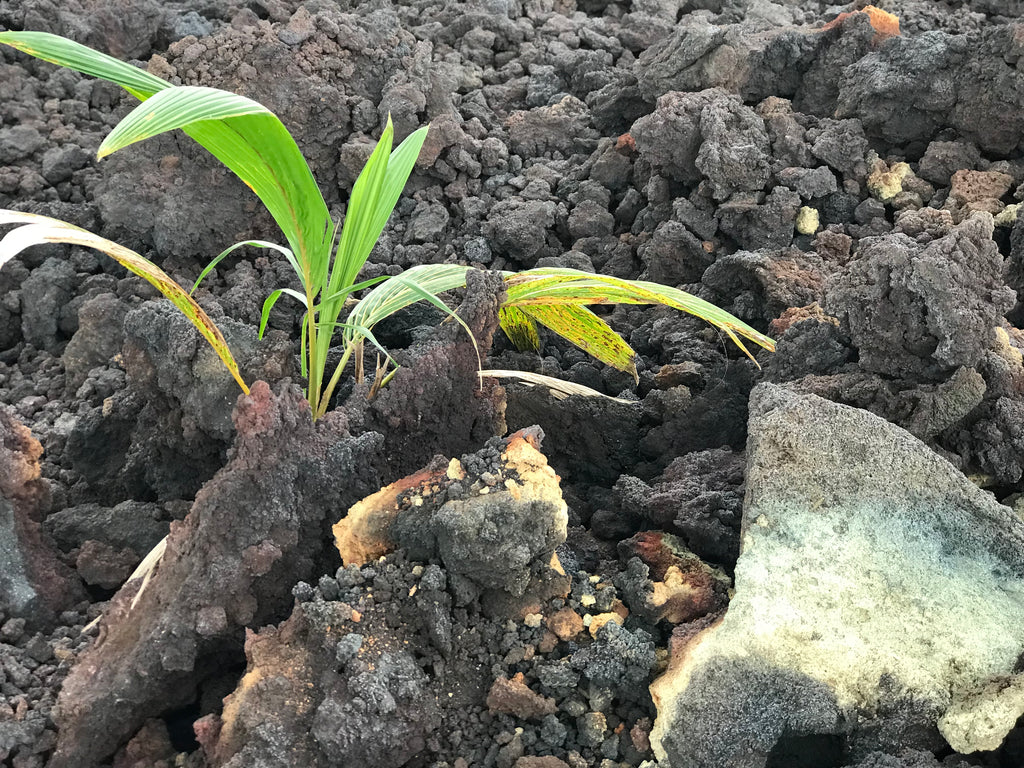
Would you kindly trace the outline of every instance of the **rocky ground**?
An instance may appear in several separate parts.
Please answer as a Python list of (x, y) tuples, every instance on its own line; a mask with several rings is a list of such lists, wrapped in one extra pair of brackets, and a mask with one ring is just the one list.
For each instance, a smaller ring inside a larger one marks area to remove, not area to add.
[[(551, 337), (538, 354), (516, 352), (496, 327), (500, 280), (481, 271), (456, 300), (493, 366), (555, 375), (625, 399), (557, 398), (521, 385), (477, 384), (475, 354), (464, 333), (430, 308), (411, 308), (376, 333), (405, 366), (375, 400), (349, 380), (330, 415), (313, 428), (297, 387), (300, 313), (281, 301), (263, 341), (255, 336), (264, 296), (292, 279), (282, 260), (240, 251), (206, 279), (199, 301), (225, 332), (254, 392), (244, 398), (196, 333), (149, 285), (93, 252), (46, 245), (0, 268), (0, 762), (12, 768), (275, 766), (886, 768), (1024, 765), (1024, 629), (1024, 333), (1024, 216), (1024, 27), (1020, 0), (887, 0), (877, 7), (806, 0), (492, 0), (347, 3), (316, 0), (0, 0), (0, 28), (53, 31), (142, 65), (175, 83), (225, 87), (267, 104), (294, 133), (337, 216), (389, 113), (400, 137), (429, 121), (432, 130), (405, 194), (364, 272), (368, 278), (422, 263), (462, 262), (487, 270), (564, 266), (679, 286), (719, 305), (779, 340), (755, 365), (700, 321), (664, 308), (616, 307), (606, 317), (638, 352), (639, 383)], [(59, 217), (139, 250), (185, 284), (232, 241), (280, 237), (246, 188), (179, 133), (93, 160), (99, 141), (134, 104), (115, 87), (3, 49), (0, 60), (0, 206)], [(149, 584), (122, 583), (165, 535), (167, 551)]]

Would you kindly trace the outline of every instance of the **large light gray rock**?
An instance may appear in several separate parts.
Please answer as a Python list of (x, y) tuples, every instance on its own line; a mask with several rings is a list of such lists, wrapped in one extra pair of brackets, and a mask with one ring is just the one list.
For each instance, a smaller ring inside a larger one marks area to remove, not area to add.
[(761, 768), (781, 737), (842, 733), (853, 752), (897, 747), (936, 748), (938, 732), (958, 752), (994, 749), (1024, 711), (1024, 685), (1014, 669), (1024, 648), (1024, 522), (907, 432), (867, 412), (765, 383), (755, 388), (751, 399), (742, 552), (736, 567), (736, 594), (722, 620), (675, 643), (670, 670), (651, 687), (659, 712), (652, 739), (659, 760), (673, 768)]

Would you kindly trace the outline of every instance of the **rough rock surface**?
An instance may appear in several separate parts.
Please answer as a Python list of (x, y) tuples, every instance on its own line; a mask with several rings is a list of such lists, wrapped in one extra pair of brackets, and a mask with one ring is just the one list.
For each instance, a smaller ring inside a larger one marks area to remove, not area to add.
[(0, 567), (0, 604), (9, 615), (20, 618), (34, 629), (52, 625), (58, 613), (69, 608), (84, 596), (79, 581), (58, 559), (52, 543), (44, 533), (40, 523), (50, 504), (49, 488), (41, 478), (39, 461), (43, 449), (26, 428), (4, 409), (0, 407)]
[[(209, 765), (235, 768), (255, 764), (279, 764), (293, 758), (313, 768), (325, 768), (355, 760), (369, 768), (385, 768), (415, 758), (451, 763), (460, 758), (471, 764), (530, 764), (558, 766), (552, 759), (584, 766), (622, 755), (637, 763), (651, 753), (645, 738), (651, 724), (641, 716), (655, 660), (650, 634), (609, 622), (593, 633), (578, 630), (559, 640), (544, 625), (569, 606), (593, 619), (586, 606), (594, 584), (585, 576), (573, 585), (572, 594), (537, 601), (527, 611), (488, 618), (479, 612), (477, 603), (459, 605), (458, 579), (438, 565), (412, 564), (400, 550), (366, 565), (340, 568), (334, 577), (323, 576), (315, 587), (301, 582), (295, 589), (297, 604), (288, 621), (247, 636), (248, 669), (220, 715), (211, 715), (197, 722), (197, 734)], [(481, 651), (493, 659), (493, 664), (479, 664)], [(636, 735), (620, 739), (611, 729)], [(601, 597), (615, 595), (609, 584)]]
[(496, 439), (474, 454), (450, 460), (443, 469), (427, 469), (398, 481), (354, 505), (332, 529), (344, 565), (363, 565), (397, 547), (404, 547), (415, 560), (440, 561), (454, 577), (464, 579), (480, 590), (502, 590), (518, 596), (524, 592), (534, 570), (550, 561), (555, 549), (565, 541), (567, 516), (557, 477), (539, 450), (542, 434), (537, 430), (518, 432), (505, 440)]
[[(229, 407), (240, 390), (215, 353), (186, 318), (166, 302), (148, 302), (124, 316), (125, 342), (122, 355), (128, 386), (116, 392), (110, 400), (79, 415), (68, 435), (66, 456), (68, 461), (94, 489), (114, 499), (133, 498), (167, 500), (192, 498), (204, 482), (221, 466), (233, 433)], [(290, 348), (280, 334), (268, 335), (260, 342), (251, 328), (223, 317), (216, 319), (241, 367), (243, 379), (278, 381), (295, 371)]]
[[(1014, 294), (1002, 281), (1003, 260), (992, 238), (993, 226), (987, 215), (978, 212), (957, 227), (943, 226), (938, 230), (913, 239), (910, 218), (900, 220), (904, 231), (863, 242), (854, 260), (828, 287), (825, 310), (839, 318), (859, 352), (859, 366), (865, 370), (897, 378), (918, 377), (940, 381), (961, 366), (973, 367), (978, 362), (995, 327), (1014, 304)], [(920, 221), (924, 214), (912, 217)]]
[[(636, 350), (639, 383), (544, 332), (540, 354), (514, 351), (498, 332), (489, 365), (559, 376), (636, 403), (561, 402), (514, 384), (503, 415), (501, 386), (476, 383), (476, 355), (462, 330), (432, 309), (411, 309), (375, 332), (404, 368), (371, 404), (346, 375), (336, 397), (354, 432), (382, 432), (380, 483), (389, 483), (444, 456), (473, 455), (494, 434), (539, 424), (568, 509), (568, 540), (557, 552), (566, 574), (547, 572), (544, 596), (498, 601), (458, 573), (400, 558), (339, 572), (328, 547), (305, 584), (279, 584), (275, 599), (351, 603), (375, 628), (352, 621), (315, 661), (327, 677), (374, 642), (396, 639), (441, 696), (438, 719), (414, 720), (402, 686), (420, 695), (424, 680), (393, 655), (385, 675), (365, 678), (351, 732), (338, 734), (327, 724), (345, 703), (333, 696), (316, 731), (343, 764), (378, 732), (396, 755), (423, 764), (509, 768), (636, 768), (648, 759), (653, 706), (645, 689), (654, 660), (712, 618), (669, 621), (720, 609), (724, 587), (711, 563), (730, 573), (739, 552), (749, 391), (763, 378), (871, 411), (908, 430), (1018, 511), (1024, 480), (1024, 306), (1007, 289), (1024, 294), (1020, 0), (887, 0), (884, 10), (803, 0), (418, 0), (396, 3), (337, 3), (307, 0), (2, 0), (0, 29), (49, 29), (126, 58), (177, 83), (226, 87), (267, 104), (294, 133), (337, 220), (389, 113), (399, 138), (430, 122), (425, 148), (362, 278), (394, 275), (417, 263), (458, 263), (500, 271), (547, 265), (663, 282), (693, 293), (780, 337), (776, 354), (755, 351), (761, 371), (698, 319), (651, 307), (596, 308)], [(184, 321), (157, 303), (150, 285), (85, 249), (40, 245), (0, 268), (0, 402), (39, 439), (54, 514), (41, 523), (98, 599), (191, 505), (192, 498), (227, 462), (235, 388)], [(279, 242), (280, 233), (249, 191), (180, 132), (142, 142), (97, 163), (91, 159), (102, 138), (135, 101), (112, 85), (0, 48), (0, 206), (50, 215), (125, 242), (187, 286), (228, 243), (255, 237)], [(102, 602), (57, 614), (52, 634), (37, 636), (0, 603), (0, 763), (43, 768), (57, 740), (52, 705), (86, 623), (105, 608)], [(851, 733), (786, 734), (764, 720), (772, 764), (920, 768), (968, 760), (949, 753), (933, 715), (882, 681), (885, 702), (872, 724)], [(256, 366), (244, 375), (277, 383), (297, 372), (301, 306), (279, 301), (268, 326), (290, 338), (265, 356), (250, 346), (268, 292), (298, 285), (283, 258), (244, 248), (206, 277), (198, 298)], [(196, 680), (217, 666), (184, 708), (147, 721), (113, 759), (118, 768), (203, 763), (202, 755), (174, 756), (198, 710), (206, 738), (243, 665), (241, 627), (223, 655), (196, 662)], [(241, 762), (291, 765), (288, 729), (309, 738), (312, 721), (282, 714), (311, 678), (297, 657), (238, 733), (253, 742)], [(484, 698), (496, 679), (522, 675), (525, 687), (557, 705), (539, 720), (486, 710)], [(1013, 680), (967, 709), (1007, 717), (1018, 688)], [(492, 326), (496, 284), (471, 293), (462, 312)], [(671, 570), (647, 539), (679, 536), (693, 553)], [(753, 722), (786, 698), (774, 695), (733, 702)], [(1017, 729), (988, 762), (1024, 765)], [(816, 728), (835, 713), (824, 703), (805, 723)], [(219, 627), (218, 611), (201, 613), (203, 628)], [(400, 616), (417, 637), (390, 632)]]
[[(859, 117), (868, 133), (894, 143), (933, 139), (942, 128), (954, 128), (959, 136), (976, 143), (984, 151), (1008, 155), (1018, 149), (1024, 129), (1024, 81), (1019, 71), (1006, 60), (1020, 55), (1020, 24), (1010, 25), (999, 25), (974, 34), (955, 35), (933, 32), (911, 37), (897, 37), (847, 68), (843, 74), (837, 108), (840, 117)], [(996, 101), (987, 100), (987, 83), (994, 83), (1001, 97)]]
[[(660, 712), (652, 738), (658, 756), (674, 765), (763, 766), (784, 733), (788, 737), (846, 733), (856, 748), (934, 747), (934, 728), (960, 753), (992, 748), (1013, 727), (1022, 710), (1015, 691), (1018, 657), (1023, 649), (1021, 584), (1024, 577), (1024, 524), (908, 433), (867, 413), (771, 385), (759, 385), (752, 398), (742, 553), (736, 567), (736, 592), (723, 619), (676, 641), (670, 671), (651, 688)], [(862, 451), (869, 434), (882, 450)]]
[(458, 313), (471, 332), (471, 337), (459, 323), (449, 322), (432, 329), (425, 339), (399, 355), (398, 360), (403, 366), (388, 385), (371, 401), (361, 416), (360, 429), (377, 431), (384, 436), (391, 478), (400, 476), (413, 467), (423, 467), (438, 452), (451, 456), (474, 449), (493, 436), (504, 433), (505, 392), (493, 379), (481, 379), (477, 374), (481, 357), (486, 355), (498, 326), (498, 308), (503, 295), (503, 282), (497, 274), (473, 271), (467, 275), (466, 294)]
[(249, 397), (242, 396), (234, 416), (238, 435), (229, 465), (205, 486), (185, 521), (173, 526), (155, 577), (132, 608), (138, 585), (134, 583), (121, 591), (102, 623), (101, 639), (82, 657), (64, 686), (57, 706), (61, 733), (51, 766), (97, 765), (140, 727), (144, 721), (190, 701), (199, 682), (217, 671), (226, 654), (239, 646), (245, 625), (265, 622), (283, 611), (289, 584), (311, 575), (322, 523), (328, 509), (359, 497), (378, 482), (381, 440), (373, 433), (354, 438), (348, 434), (343, 414), (337, 413), (313, 429), (306, 404), (293, 389), (274, 396), (266, 384), (258, 383)]

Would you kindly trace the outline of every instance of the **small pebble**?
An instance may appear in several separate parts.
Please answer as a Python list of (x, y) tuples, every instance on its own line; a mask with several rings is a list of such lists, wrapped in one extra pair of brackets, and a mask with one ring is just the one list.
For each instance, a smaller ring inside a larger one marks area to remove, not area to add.
[(314, 590), (312, 586), (304, 581), (300, 581), (293, 586), (292, 591), (292, 595), (300, 602), (308, 602), (312, 600), (314, 596)]
[(10, 618), (0, 628), (0, 638), (13, 644), (20, 640), (24, 633), (26, 622), (25, 618)]
[(362, 646), (363, 640), (363, 636), (355, 633), (349, 633), (340, 639), (336, 646), (335, 656), (339, 664), (344, 665), (354, 658)]

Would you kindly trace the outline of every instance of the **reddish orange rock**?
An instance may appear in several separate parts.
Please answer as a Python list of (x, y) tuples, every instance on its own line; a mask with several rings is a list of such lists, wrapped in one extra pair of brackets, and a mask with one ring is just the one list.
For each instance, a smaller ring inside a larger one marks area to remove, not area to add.
[(777, 318), (770, 322), (770, 326), (774, 334), (780, 335), (786, 331), (789, 327), (805, 320), (812, 319), (820, 323), (830, 323), (838, 327), (839, 323), (837, 319), (826, 314), (817, 302), (803, 307), (789, 307)]
[(562, 640), (568, 640), (573, 638), (583, 630), (583, 623), (582, 619), (575, 611), (567, 607), (560, 610), (546, 619), (547, 627)]
[(998, 207), (997, 212), (1002, 206), (998, 202), (1009, 190), (1013, 184), (1013, 177), (1008, 174), (996, 171), (979, 171), (962, 169), (955, 172), (951, 179), (951, 187), (949, 196), (962, 204), (969, 206), (987, 201), (993, 201)]
[(651, 618), (658, 621), (663, 619), (673, 624), (683, 623), (719, 610), (726, 604), (730, 581), (721, 569), (711, 567), (687, 549), (680, 539), (664, 532), (646, 531), (638, 534), (625, 542), (630, 552), (638, 556), (648, 565), (654, 588), (642, 609)]
[(522, 673), (517, 673), (511, 680), (504, 677), (497, 678), (491, 688), (486, 701), (489, 711), (506, 713), (524, 719), (538, 719), (550, 714), (554, 714), (556, 710), (556, 703), (554, 699), (541, 696), (530, 689), (526, 684)]
[(867, 15), (870, 23), (876, 32), (873, 42), (877, 43), (887, 38), (900, 35), (899, 17), (871, 5), (867, 5), (861, 10), (839, 14), (836, 18), (824, 26), (822, 30), (829, 30), (839, 25), (843, 19), (858, 13), (863, 13)]

